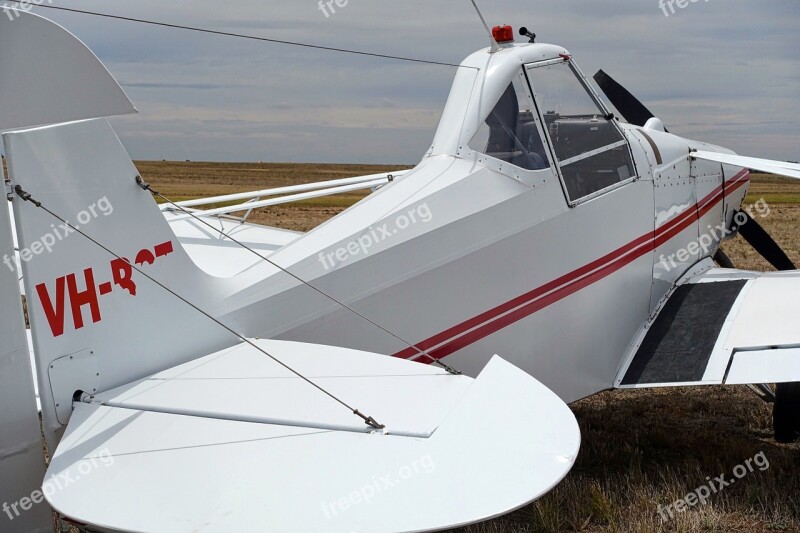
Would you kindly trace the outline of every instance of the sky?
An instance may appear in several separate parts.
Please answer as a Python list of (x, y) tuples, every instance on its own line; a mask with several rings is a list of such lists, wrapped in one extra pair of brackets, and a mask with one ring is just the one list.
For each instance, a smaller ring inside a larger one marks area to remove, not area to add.
[[(111, 120), (133, 159), (416, 164), (431, 144), (456, 68), (357, 56), (189, 32), (60, 12), (38, 7), (33, 10), (62, 24), (86, 43), (108, 67), (139, 110), (139, 115)], [(724, 146), (746, 155), (795, 161), (800, 159), (800, 38), (797, 0), (686, 0), (661, 8), (658, 0), (492, 0), (478, 0), (490, 25), (526, 26), (538, 34), (538, 41), (565, 46), (588, 77), (601, 67), (628, 88), (676, 134)], [(469, 0), (340, 0), (335, 13), (322, 13), (317, 0), (169, 0), (69, 0), (42, 0), (57, 5), (237, 33), (453, 63), (486, 46), (488, 38)]]

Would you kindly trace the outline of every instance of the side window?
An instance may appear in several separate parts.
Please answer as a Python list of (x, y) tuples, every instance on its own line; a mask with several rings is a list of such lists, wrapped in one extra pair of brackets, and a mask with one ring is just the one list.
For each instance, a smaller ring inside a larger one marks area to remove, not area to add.
[(471, 149), (527, 170), (542, 170), (550, 167), (549, 157), (537, 125), (537, 117), (524, 83), (521, 78), (511, 83), (501, 97), (496, 105), (469, 144)]
[(627, 143), (617, 127), (604, 113), (572, 67), (570, 63), (566, 62), (527, 69), (529, 78), (560, 166), (570, 200), (575, 201), (612, 186), (635, 175), (634, 169)]

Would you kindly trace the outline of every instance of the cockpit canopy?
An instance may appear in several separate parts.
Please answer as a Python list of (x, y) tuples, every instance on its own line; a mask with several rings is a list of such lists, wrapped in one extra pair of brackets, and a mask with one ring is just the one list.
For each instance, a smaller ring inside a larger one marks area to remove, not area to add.
[(474, 151), (512, 164), (526, 170), (542, 170), (550, 167), (550, 160), (535, 119), (535, 111), (530, 104), (528, 94), (520, 80), (516, 79), (508, 87), (468, 145)]
[(462, 157), (477, 157), (480, 161), (502, 163), (498, 168), (502, 172), (534, 172), (550, 169), (560, 175), (571, 202), (576, 202), (634, 177), (635, 171), (627, 141), (619, 126), (590, 87), (565, 50), (551, 45), (526, 44), (511, 46), (493, 54), (480, 52), (467, 59), (460, 68), (438, 132), (431, 151), (432, 155), (448, 153)]

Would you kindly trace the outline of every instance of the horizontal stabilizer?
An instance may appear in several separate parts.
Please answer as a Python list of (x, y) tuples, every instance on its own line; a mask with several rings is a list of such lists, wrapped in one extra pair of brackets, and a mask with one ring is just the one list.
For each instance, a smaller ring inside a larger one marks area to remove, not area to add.
[(416, 531), (445, 529), (495, 517), (529, 503), (552, 489), (570, 471), (581, 442), (577, 422), (568, 407), (552, 392), (523, 372), (496, 356), (476, 380), (449, 374), (417, 363), (338, 348), (274, 341), (253, 341), (280, 358), (299, 366), (311, 379), (358, 406), (386, 426), (386, 431), (371, 431), (339, 405), (268, 360), (259, 365), (255, 348), (243, 344), (94, 398), (93, 403), (79, 403), (49, 467), (46, 483), (66, 478), (76, 480), (67, 490), (57, 491), (47, 499), (61, 513), (77, 521), (119, 531)]
[(691, 154), (692, 158), (732, 165), (757, 171), (784, 176), (797, 179), (800, 179), (800, 164), (741, 156), (721, 153), (700, 151), (696, 151)]
[(98, 58), (76, 37), (56, 23), (21, 9), (12, 9), (7, 3), (0, 18), (0, 101), (0, 131), (64, 123), (73, 121), (135, 113), (135, 108), (118, 84)]

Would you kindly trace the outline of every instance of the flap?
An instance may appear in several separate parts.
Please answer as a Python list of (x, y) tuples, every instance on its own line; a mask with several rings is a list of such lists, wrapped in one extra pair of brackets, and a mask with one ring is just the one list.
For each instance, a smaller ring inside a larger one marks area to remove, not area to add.
[(800, 358), (796, 357), (800, 341), (800, 271), (765, 273), (713, 268), (679, 286), (643, 334), (633, 355), (618, 376), (617, 383), (621, 388), (714, 384), (744, 384), (793, 382), (800, 381)]

